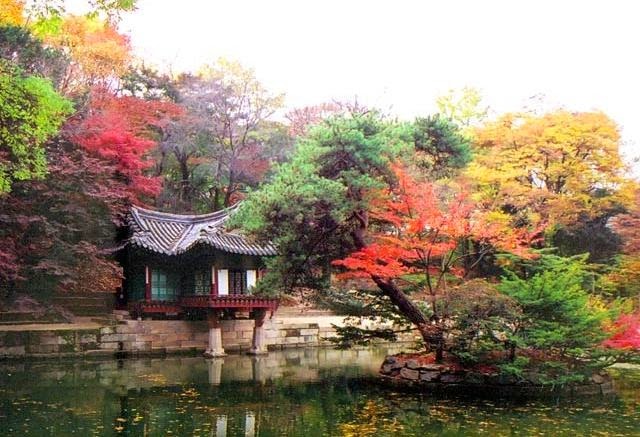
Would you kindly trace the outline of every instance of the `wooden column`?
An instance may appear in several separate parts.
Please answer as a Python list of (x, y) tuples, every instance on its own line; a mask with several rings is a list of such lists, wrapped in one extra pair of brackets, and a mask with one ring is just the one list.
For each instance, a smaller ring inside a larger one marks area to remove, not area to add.
[(245, 434), (244, 432), (245, 437), (255, 437), (256, 433), (255, 431), (256, 425), (256, 420), (255, 415), (256, 414), (251, 411), (247, 411), (245, 414)]
[(267, 378), (267, 374), (269, 373), (269, 369), (266, 362), (270, 358), (263, 356), (255, 356), (251, 358), (252, 362), (252, 371), (253, 381), (258, 382), (264, 384)]
[(211, 268), (211, 283), (210, 296), (213, 297), (217, 297), (218, 295), (218, 280), (217, 276), (218, 274), (217, 269), (214, 265)]
[(227, 435), (227, 416), (225, 415), (218, 415), (216, 419), (216, 432), (215, 437), (226, 437)]
[(151, 282), (152, 278), (151, 274), (151, 270), (149, 266), (145, 265), (145, 300), (150, 303), (152, 296), (152, 286)]

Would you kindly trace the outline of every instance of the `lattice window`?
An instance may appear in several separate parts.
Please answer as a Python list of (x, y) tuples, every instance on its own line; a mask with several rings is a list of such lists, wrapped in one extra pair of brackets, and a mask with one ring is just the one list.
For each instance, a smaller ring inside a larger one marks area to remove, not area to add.
[(246, 272), (242, 270), (229, 270), (229, 294), (245, 294), (247, 289)]
[(199, 295), (206, 295), (210, 294), (211, 288), (211, 271), (208, 269), (202, 269), (204, 270), (199, 270), (194, 273), (194, 294)]
[(178, 281), (175, 275), (167, 274), (167, 272), (157, 269), (152, 269), (151, 276), (152, 300), (172, 301), (176, 299)]

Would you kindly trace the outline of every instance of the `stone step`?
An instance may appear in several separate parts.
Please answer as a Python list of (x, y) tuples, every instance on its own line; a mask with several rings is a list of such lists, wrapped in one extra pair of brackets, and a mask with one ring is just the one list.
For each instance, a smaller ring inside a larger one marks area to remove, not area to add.
[(115, 305), (115, 295), (112, 293), (66, 293), (64, 294), (57, 294), (53, 299), (54, 303), (65, 308), (77, 316), (106, 316), (111, 315)]
[(51, 324), (52, 322), (53, 321), (45, 320), (23, 320), (21, 321), (0, 321), (0, 326), (24, 325), (41, 324)]
[(332, 311), (315, 309), (309, 309), (309, 310), (297, 308), (285, 307), (281, 307), (277, 309), (277, 314), (281, 316), (329, 316), (336, 315)]
[(103, 316), (111, 313), (110, 309), (102, 307), (65, 307), (65, 308), (75, 315), (78, 316)]
[(113, 310), (113, 314), (116, 315), (121, 315), (126, 316), (130, 315), (129, 311), (127, 310)]
[(15, 322), (28, 322), (34, 320), (34, 317), (32, 313), (19, 311), (2, 311), (0, 314), (0, 322), (8, 322), (6, 323)]

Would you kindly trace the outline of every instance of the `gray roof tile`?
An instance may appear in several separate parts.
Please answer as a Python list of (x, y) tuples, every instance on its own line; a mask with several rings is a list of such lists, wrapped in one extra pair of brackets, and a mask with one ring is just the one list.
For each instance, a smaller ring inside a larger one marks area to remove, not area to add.
[(176, 255), (182, 253), (199, 244), (204, 244), (225, 252), (238, 254), (262, 256), (276, 255), (276, 248), (271, 243), (261, 244), (250, 241), (244, 236), (236, 232), (226, 230), (224, 224), (231, 214), (236, 210), (237, 206), (213, 213), (201, 215), (182, 215), (159, 212), (134, 206), (131, 208), (129, 223), (132, 230), (132, 235), (129, 239), (129, 243), (159, 253), (170, 255)]

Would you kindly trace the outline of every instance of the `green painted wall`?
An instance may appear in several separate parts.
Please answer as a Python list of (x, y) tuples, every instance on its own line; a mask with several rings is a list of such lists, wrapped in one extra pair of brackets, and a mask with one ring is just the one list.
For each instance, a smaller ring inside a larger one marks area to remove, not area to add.
[[(197, 294), (209, 294), (211, 279), (211, 268), (214, 264), (218, 269), (241, 270), (260, 269), (263, 265), (260, 257), (232, 254), (200, 247), (178, 256), (166, 256), (135, 248), (129, 248), (125, 261), (124, 271), (125, 275), (124, 287), (129, 301), (143, 300), (145, 296), (145, 266), (149, 266), (152, 270), (163, 272), (167, 278), (167, 287), (174, 288), (178, 294), (186, 295)], [(153, 292), (156, 287), (152, 287), (152, 300), (161, 300)]]

